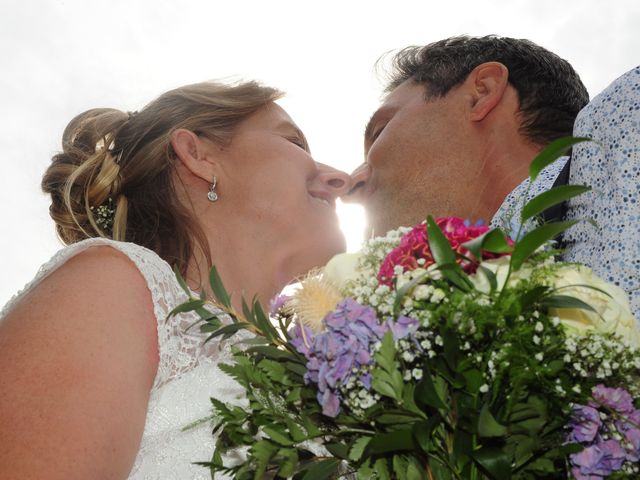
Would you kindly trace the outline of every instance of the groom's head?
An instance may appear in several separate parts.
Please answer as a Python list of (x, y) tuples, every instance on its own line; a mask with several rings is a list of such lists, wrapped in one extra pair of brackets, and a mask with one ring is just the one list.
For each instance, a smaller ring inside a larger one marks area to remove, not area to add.
[(350, 199), (364, 203), (370, 226), (377, 235), (397, 226), (418, 223), (427, 214), (441, 216), (456, 215), (474, 220), (482, 218), (489, 221), (507, 194), (526, 177), (529, 163), (539, 150), (554, 139), (571, 134), (576, 115), (588, 101), (587, 91), (570, 64), (556, 55), (529, 41), (491, 36), (481, 38), (457, 37), (444, 40), (422, 47), (408, 47), (394, 56), (382, 106), (372, 116), (365, 133), (365, 164), (354, 172), (355, 187)]

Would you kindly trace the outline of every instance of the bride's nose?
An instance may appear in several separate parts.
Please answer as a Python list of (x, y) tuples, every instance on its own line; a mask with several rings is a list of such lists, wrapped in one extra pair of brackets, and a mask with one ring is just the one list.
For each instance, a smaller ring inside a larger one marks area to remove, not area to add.
[(362, 193), (369, 179), (371, 172), (370, 166), (366, 163), (363, 163), (353, 171), (350, 176), (351, 188), (341, 198), (342, 201), (346, 203), (362, 203)]
[(335, 197), (339, 197), (346, 194), (351, 188), (352, 184), (351, 177), (346, 173), (324, 164), (318, 163), (318, 179), (331, 194)]

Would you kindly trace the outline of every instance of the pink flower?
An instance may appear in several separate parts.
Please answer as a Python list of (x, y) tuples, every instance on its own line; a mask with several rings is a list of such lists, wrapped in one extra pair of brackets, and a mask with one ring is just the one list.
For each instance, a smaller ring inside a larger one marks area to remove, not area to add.
[[(378, 283), (392, 286), (395, 266), (401, 266), (404, 272), (413, 270), (419, 267), (426, 268), (435, 263), (433, 256), (428, 244), (426, 224), (422, 223), (413, 228), (410, 232), (403, 236), (398, 247), (392, 250), (383, 261), (378, 274)], [(482, 225), (470, 225), (462, 219), (457, 217), (445, 217), (436, 219), (436, 223), (443, 232), (454, 251), (464, 256), (471, 257), (470, 252), (461, 245), (471, 240), (489, 231), (489, 227)], [(457, 263), (461, 265), (467, 273), (473, 273), (478, 268), (476, 263), (459, 257)], [(496, 258), (502, 255), (483, 252), (482, 259)], [(419, 259), (426, 261), (421, 265), (417, 264)]]

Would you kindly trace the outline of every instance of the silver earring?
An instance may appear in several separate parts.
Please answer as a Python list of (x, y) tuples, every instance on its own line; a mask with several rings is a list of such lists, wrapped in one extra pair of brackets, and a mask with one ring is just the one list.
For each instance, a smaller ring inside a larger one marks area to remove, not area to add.
[(213, 179), (210, 189), (207, 195), (208, 200), (212, 202), (216, 202), (219, 198), (217, 192), (215, 191), (217, 183), (217, 177), (214, 176)]

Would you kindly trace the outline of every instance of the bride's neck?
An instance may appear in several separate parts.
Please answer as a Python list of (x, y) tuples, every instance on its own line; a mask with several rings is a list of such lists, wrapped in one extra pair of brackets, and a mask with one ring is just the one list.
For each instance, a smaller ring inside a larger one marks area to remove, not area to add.
[[(235, 239), (230, 241), (222, 237), (210, 245), (211, 259), (219, 274), (227, 291), (232, 297), (233, 306), (237, 309), (241, 308), (242, 297), (249, 303), (256, 297), (266, 308), (270, 299), (282, 290), (288, 280), (273, 249), (266, 251), (262, 249), (257, 249), (255, 240), (245, 245), (242, 240)], [(189, 263), (186, 279), (189, 287), (198, 292), (204, 290), (209, 298), (213, 297), (209, 281), (209, 268), (207, 260), (204, 254), (197, 252)]]

